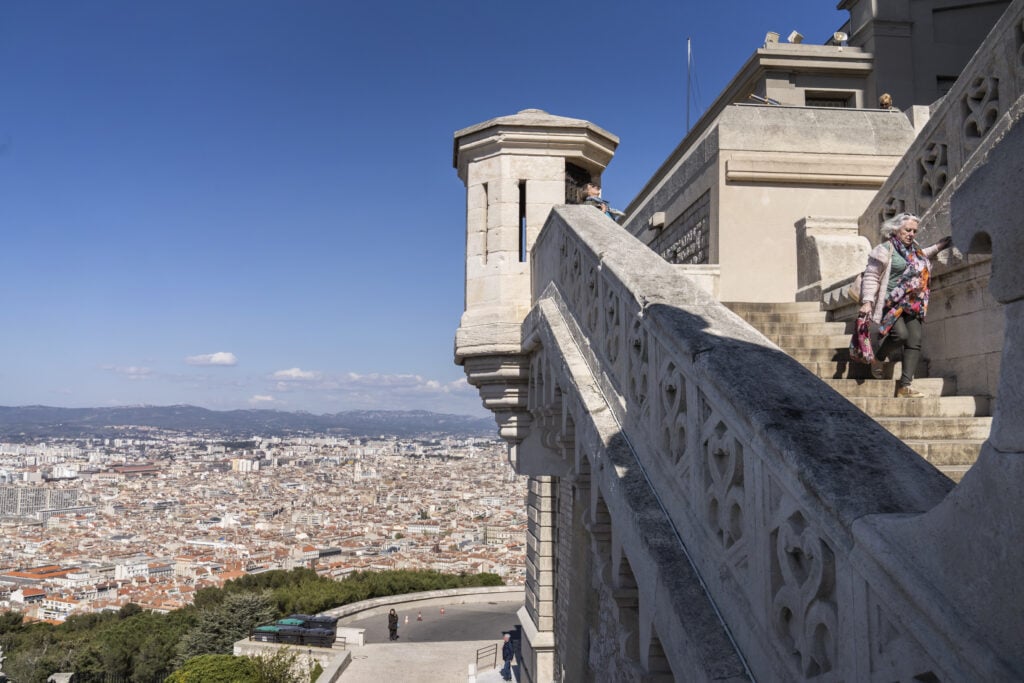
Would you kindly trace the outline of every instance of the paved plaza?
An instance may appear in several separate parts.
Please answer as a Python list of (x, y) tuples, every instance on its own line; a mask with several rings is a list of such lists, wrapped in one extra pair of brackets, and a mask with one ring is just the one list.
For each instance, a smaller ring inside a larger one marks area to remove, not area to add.
[(514, 630), (519, 622), (515, 612), (523, 606), (521, 602), (496, 601), (483, 603), (442, 605), (434, 605), (420, 608), (415, 602), (393, 605), (400, 616), (399, 641), (389, 642), (386, 614), (346, 619), (339, 626), (365, 629), (363, 647), (351, 647), (352, 660), (341, 676), (341, 681), (348, 683), (383, 683), (391, 681), (414, 683), (467, 683), (470, 664), (476, 663), (478, 651), (497, 644), (496, 654), (491, 652), (479, 662), (476, 682), (483, 683), (501, 680), (498, 670), (501, 666), (500, 651), (503, 632)]

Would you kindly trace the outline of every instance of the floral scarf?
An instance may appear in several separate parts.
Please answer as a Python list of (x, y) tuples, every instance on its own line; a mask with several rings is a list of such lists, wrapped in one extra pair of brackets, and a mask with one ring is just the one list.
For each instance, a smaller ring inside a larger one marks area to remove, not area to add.
[(922, 320), (926, 315), (929, 297), (929, 265), (924, 253), (915, 245), (908, 247), (894, 235), (890, 240), (894, 249), (905, 259), (907, 266), (893, 288), (886, 297), (885, 306), (886, 312), (881, 321), (879, 328), (879, 336), (883, 337), (887, 335), (898, 318), (905, 313)]

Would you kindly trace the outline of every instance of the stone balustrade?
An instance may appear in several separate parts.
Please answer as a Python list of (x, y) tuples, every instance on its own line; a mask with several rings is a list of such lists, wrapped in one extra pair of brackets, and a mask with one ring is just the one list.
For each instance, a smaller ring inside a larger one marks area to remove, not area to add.
[[(995, 130), (1000, 119), (1024, 92), (1024, 2), (1013, 2), (979, 48), (951, 89), (935, 108), (930, 118), (878, 194), (862, 215), (859, 222), (861, 234), (874, 241), (881, 221), (905, 211), (922, 216), (922, 231), (928, 241), (930, 235), (940, 236), (950, 233), (949, 202), (955, 182), (985, 139)], [(973, 254), (983, 251), (975, 246), (968, 250)]]
[[(677, 679), (692, 680), (693, 671), (707, 671), (700, 633), (735, 642), (734, 654), (768, 680), (995, 680), (1007, 677), (981, 642), (972, 649), (955, 646), (969, 632), (951, 633), (936, 613), (956, 612), (958, 605), (928, 606), (900, 599), (910, 585), (927, 586), (931, 578), (908, 567), (897, 577), (884, 570), (883, 557), (901, 553), (897, 546), (859, 545), (853, 526), (863, 518), (901, 519), (936, 507), (952, 485), (909, 449), (706, 294), (689, 279), (602, 216), (584, 207), (555, 207), (532, 252), (535, 305), (524, 326), (531, 366), (528, 397), (532, 431), (521, 447), (558, 453), (565, 465), (557, 474), (572, 485), (559, 497), (586, 501), (581, 523), (589, 537), (599, 598), (610, 603), (591, 639), (590, 665), (614, 671), (635, 656), (638, 669), (654, 676), (651, 662), (665, 661)], [(682, 605), (657, 609), (678, 597), (666, 582), (692, 571), (708, 601), (697, 632), (678, 616)], [(715, 661), (738, 680), (744, 675), (728, 657)], [(620, 647), (594, 652), (594, 643), (606, 642), (610, 632)], [(556, 516), (559, 502), (546, 510)]]

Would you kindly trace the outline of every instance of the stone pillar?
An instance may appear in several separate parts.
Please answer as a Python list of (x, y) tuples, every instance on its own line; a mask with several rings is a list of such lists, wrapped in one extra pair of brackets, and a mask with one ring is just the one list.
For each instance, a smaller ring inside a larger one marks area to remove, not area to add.
[(617, 147), (618, 138), (586, 121), (551, 115), (540, 110), (529, 109), (510, 116), (499, 117), (455, 132), (454, 164), (467, 189), (465, 310), (455, 340), (455, 361), (465, 368), (469, 382), (479, 388), (485, 406), (495, 412), (502, 437), (515, 445), (525, 437), (530, 418), (525, 410), (528, 370), (519, 329), (531, 306), (529, 252), (552, 206), (566, 202), (566, 164), (567, 160), (597, 181)]
[(836, 282), (864, 268), (871, 245), (866, 238), (859, 236), (857, 218), (820, 217), (808, 217), (797, 221), (797, 275), (798, 285), (796, 301), (821, 301), (823, 292)]
[(538, 477), (530, 477), (527, 500), (528, 524), (526, 538), (527, 549), (525, 606), (520, 614), (524, 634), (523, 650), (526, 679), (535, 683), (553, 681), (555, 668), (554, 610), (555, 602), (555, 531), (554, 520), (556, 481), (555, 477)]

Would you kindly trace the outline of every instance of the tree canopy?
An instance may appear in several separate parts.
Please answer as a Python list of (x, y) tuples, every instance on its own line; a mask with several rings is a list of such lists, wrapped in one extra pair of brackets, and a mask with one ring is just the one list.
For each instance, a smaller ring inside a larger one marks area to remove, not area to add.
[[(101, 680), (103, 676), (115, 676), (139, 683), (159, 682), (203, 655), (230, 655), (234, 642), (247, 636), (252, 627), (294, 613), (315, 614), (331, 608), (371, 598), (447, 588), (503, 585), (496, 574), (454, 575), (428, 571), (355, 572), (341, 581), (325, 578), (306, 568), (250, 574), (226, 583), (222, 588), (199, 589), (191, 606), (164, 614), (145, 611), (131, 603), (117, 611), (72, 615), (61, 625), (27, 621), (17, 612), (0, 613), (0, 642), (5, 654), (4, 672), (17, 683), (44, 683), (53, 672), (76, 672), (83, 679)], [(207, 680), (211, 679), (187, 678), (176, 682)]]

